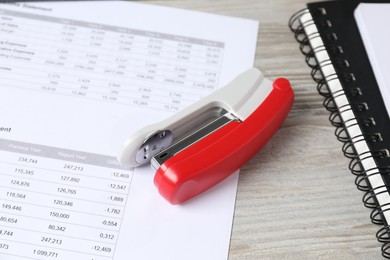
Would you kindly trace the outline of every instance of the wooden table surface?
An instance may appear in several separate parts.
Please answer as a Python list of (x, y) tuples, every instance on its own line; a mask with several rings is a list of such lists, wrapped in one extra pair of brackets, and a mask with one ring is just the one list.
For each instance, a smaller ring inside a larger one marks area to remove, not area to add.
[(322, 106), (323, 98), (317, 93), (316, 85), (310, 76), (310, 71), (288, 26), (288, 20), (295, 12), (304, 8), (306, 1), (300, 0), (274, 0), (270, 1), (252, 0), (162, 0), (158, 1), (139, 1), (155, 4), (182, 8), (256, 20), (260, 21), (255, 64), (270, 79), (282, 76), (289, 78), (296, 94), (293, 108), (284, 124), (268, 145), (241, 169), (229, 256), (229, 260), (242, 259), (381, 259), (381, 244), (376, 240), (375, 235), (380, 226), (372, 224), (369, 217), (370, 211), (362, 205), (363, 192), (358, 191), (354, 183), (354, 177), (348, 169), (349, 160), (344, 157), (341, 151), (342, 144), (336, 140), (333, 127), (328, 120), (329, 114)]

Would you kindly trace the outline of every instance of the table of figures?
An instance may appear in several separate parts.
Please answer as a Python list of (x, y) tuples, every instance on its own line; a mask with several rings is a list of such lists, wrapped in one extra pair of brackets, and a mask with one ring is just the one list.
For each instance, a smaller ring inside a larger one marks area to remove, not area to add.
[(29, 259), (76, 259), (101, 260), (113, 259), (114, 253), (132, 177), (132, 172), (120, 167), (114, 158), (106, 156), (31, 144), (0, 139), (0, 259), (8, 259), (13, 256)]
[(50, 94), (67, 95), (136, 106), (175, 111), (201, 98), (201, 91), (205, 89), (213, 90), (217, 88), (219, 79), (224, 50), (224, 43), (162, 33), (53, 17), (0, 9), (0, 80), (2, 87), (6, 86), (45, 92)]

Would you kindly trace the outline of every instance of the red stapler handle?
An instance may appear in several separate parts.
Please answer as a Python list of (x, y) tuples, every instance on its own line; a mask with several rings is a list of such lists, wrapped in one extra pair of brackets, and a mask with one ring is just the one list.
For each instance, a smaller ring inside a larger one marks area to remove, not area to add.
[(292, 106), (294, 95), (289, 82), (283, 78), (279, 78), (273, 82), (271, 91), (264, 101), (243, 121), (233, 121), (218, 129), (170, 158), (159, 167), (154, 178), (154, 183), (163, 197), (173, 204), (181, 203), (203, 192), (228, 177), (254, 156), (267, 142), (277, 130), (286, 117)]

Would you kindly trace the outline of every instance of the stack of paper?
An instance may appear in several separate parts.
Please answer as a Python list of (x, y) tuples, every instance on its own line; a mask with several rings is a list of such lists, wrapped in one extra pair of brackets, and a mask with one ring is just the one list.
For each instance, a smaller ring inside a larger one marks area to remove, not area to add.
[(118, 1), (87, 2), (6, 3), (0, 6), (0, 114), (0, 258), (9, 260), (32, 259), (114, 259), (118, 260), (139, 259), (227, 259), (238, 175), (233, 176), (205, 194), (182, 205), (172, 206), (160, 197), (153, 185), (153, 171), (148, 167), (133, 170), (124, 168), (116, 162), (115, 157), (123, 141), (135, 130), (164, 118), (210, 93), (253, 65), (258, 26), (258, 22), (203, 13)]

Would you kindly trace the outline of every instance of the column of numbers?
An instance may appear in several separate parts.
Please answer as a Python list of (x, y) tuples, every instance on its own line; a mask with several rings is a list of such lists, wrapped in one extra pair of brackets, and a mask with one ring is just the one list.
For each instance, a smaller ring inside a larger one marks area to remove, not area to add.
[[(32, 255), (49, 255), (56, 258), (63, 259), (70, 254), (77, 256), (94, 255), (108, 257), (112, 257), (117, 239), (127, 197), (131, 182), (131, 173), (127, 171), (31, 156), (19, 155), (1, 151), (1, 158), (9, 160), (0, 162), (1, 179), (0, 192), (0, 240), (7, 240), (7, 251), (11, 254), (18, 255), (18, 252), (11, 249), (23, 247), (24, 243), (28, 245), (21, 256)], [(47, 165), (51, 165), (51, 169), (47, 169)]]

